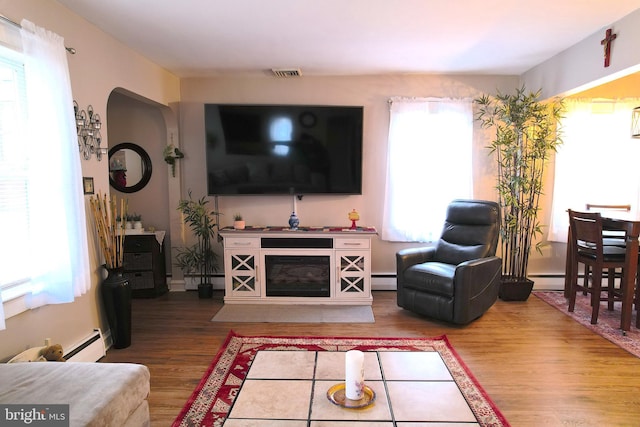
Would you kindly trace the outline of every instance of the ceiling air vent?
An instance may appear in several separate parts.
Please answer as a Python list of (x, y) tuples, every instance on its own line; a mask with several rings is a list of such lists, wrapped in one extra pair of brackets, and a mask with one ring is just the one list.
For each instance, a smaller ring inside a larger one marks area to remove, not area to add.
[(302, 75), (301, 70), (299, 69), (272, 69), (273, 74), (277, 77), (298, 77)]

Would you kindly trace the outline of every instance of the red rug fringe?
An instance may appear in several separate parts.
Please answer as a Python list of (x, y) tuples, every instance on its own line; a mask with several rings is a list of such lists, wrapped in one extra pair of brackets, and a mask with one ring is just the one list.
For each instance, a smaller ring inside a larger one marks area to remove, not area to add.
[[(328, 337), (308, 336), (243, 336), (236, 334), (232, 329), (227, 336), (223, 345), (216, 355), (196, 388), (172, 425), (174, 427), (199, 426), (219, 426), (224, 422), (239, 389), (258, 350), (291, 347), (313, 351), (345, 351), (351, 349), (357, 349), (363, 351), (373, 351), (379, 349), (406, 351), (438, 351), (449, 368), (455, 381), (467, 400), (478, 421), (480, 426), (509, 426), (509, 424), (450, 343), (445, 335), (429, 338), (372, 337), (368, 338), (332, 336)], [(240, 373), (232, 371), (242, 367)]]

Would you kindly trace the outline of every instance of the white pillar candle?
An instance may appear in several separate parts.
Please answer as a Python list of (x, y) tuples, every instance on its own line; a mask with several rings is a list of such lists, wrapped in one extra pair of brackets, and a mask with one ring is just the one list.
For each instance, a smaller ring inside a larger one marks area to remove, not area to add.
[(346, 352), (345, 361), (345, 381), (346, 389), (345, 393), (347, 398), (353, 400), (359, 400), (363, 398), (364, 394), (363, 390), (364, 386), (364, 356), (363, 352), (356, 350), (351, 350)]

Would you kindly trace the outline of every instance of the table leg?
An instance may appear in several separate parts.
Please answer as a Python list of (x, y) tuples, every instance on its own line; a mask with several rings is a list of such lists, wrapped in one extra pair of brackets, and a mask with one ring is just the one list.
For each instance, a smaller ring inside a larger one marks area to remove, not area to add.
[(570, 228), (568, 234), (566, 254), (565, 278), (564, 283), (564, 294), (565, 298), (569, 298), (570, 294), (571, 286), (570, 280), (573, 276), (574, 261), (572, 251), (572, 238)]
[(635, 280), (637, 272), (638, 260), (638, 233), (628, 233), (626, 245), (625, 266), (625, 270), (623, 276), (623, 297), (621, 313), (621, 329), (624, 331), (629, 331), (630, 327), (633, 307)]

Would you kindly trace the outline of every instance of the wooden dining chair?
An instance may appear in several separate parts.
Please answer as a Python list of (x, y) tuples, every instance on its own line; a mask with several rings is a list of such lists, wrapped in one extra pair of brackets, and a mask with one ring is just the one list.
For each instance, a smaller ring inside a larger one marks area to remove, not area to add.
[[(613, 246), (626, 247), (626, 236), (624, 231), (616, 230), (609, 230), (603, 229), (603, 242), (604, 246)], [(631, 208), (631, 204), (602, 204), (586, 203), (586, 210), (590, 212), (630, 212)], [(611, 269), (606, 271), (604, 275), (607, 279), (609, 283), (609, 286), (612, 286), (611, 282), (621, 277), (621, 273), (616, 274), (615, 270)], [(589, 276), (589, 267), (585, 266), (585, 286), (588, 286), (587, 279)]]
[[(614, 280), (608, 280), (607, 286), (602, 286), (603, 271), (613, 269), (620, 269), (624, 275), (625, 249), (617, 246), (604, 246), (602, 234), (603, 230), (601, 213), (595, 212), (580, 212), (569, 210), (569, 216), (571, 255), (568, 261), (572, 264), (568, 270), (570, 273), (569, 284), (570, 288), (568, 312), (574, 312), (577, 290), (591, 294), (591, 305), (592, 309), (591, 324), (596, 324), (599, 312), (600, 304), (603, 300), (608, 302), (608, 307), (611, 311), (615, 301), (622, 301), (624, 289), (616, 288)], [(588, 275), (584, 285), (579, 285), (577, 274), (579, 264), (583, 264)]]
[[(586, 203), (586, 210), (590, 212), (597, 212), (601, 213), (606, 212), (630, 212), (631, 208), (631, 204), (596, 204)], [(625, 246), (626, 243), (624, 231), (616, 230), (609, 230), (603, 229), (603, 237), (605, 246)]]

